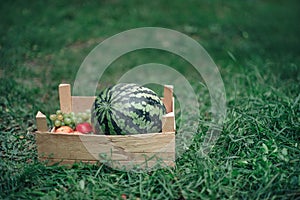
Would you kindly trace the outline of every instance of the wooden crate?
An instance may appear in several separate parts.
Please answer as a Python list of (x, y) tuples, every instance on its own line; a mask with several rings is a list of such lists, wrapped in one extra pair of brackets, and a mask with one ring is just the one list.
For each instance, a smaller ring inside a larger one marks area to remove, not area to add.
[[(133, 167), (150, 168), (159, 163), (160, 166), (174, 166), (175, 162), (175, 124), (174, 107), (173, 86), (164, 85), (164, 96), (162, 100), (167, 110), (167, 114), (163, 116), (162, 123), (163, 125), (161, 133), (153, 133), (130, 135), (101, 135), (89, 134), (67, 133), (54, 133), (47, 125), (46, 116), (39, 111), (36, 116), (37, 129), (36, 136), (36, 141), (39, 160), (48, 160), (48, 164), (60, 163), (61, 164), (73, 164), (74, 162), (105, 163), (113, 167), (121, 168), (124, 167), (128, 169)], [(68, 84), (59, 84), (59, 91), (60, 108), (64, 113), (75, 112), (81, 112), (91, 108), (94, 101), (95, 97), (75, 96), (71, 96), (71, 86)]]

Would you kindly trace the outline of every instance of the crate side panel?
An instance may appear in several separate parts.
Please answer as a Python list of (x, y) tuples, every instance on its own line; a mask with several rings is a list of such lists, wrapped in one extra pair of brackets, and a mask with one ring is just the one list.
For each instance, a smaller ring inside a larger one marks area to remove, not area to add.
[[(94, 150), (99, 152), (104, 151), (111, 151), (113, 152), (118, 150), (122, 150), (125, 152), (137, 153), (156, 152), (174, 152), (175, 140), (175, 133), (155, 133), (153, 134), (146, 134), (132, 135), (120, 136), (92, 135), (88, 136), (82, 135), (79, 136), (86, 146), (89, 147), (89, 145), (93, 146)], [(101, 146), (107, 147), (106, 150)]]
[(41, 158), (50, 156), (50, 158), (71, 160), (97, 160), (101, 157), (105, 156), (109, 159), (120, 161), (143, 161), (147, 158), (158, 158), (164, 160), (175, 160), (175, 140), (172, 134), (161, 134), (153, 135), (149, 138), (131, 137), (119, 137), (97, 136), (75, 135), (43, 133), (37, 133), (37, 142), (39, 157)]
[(126, 151), (131, 152), (174, 152), (173, 146), (175, 146), (175, 134), (163, 133), (159, 134), (155, 134), (150, 136), (144, 136), (143, 138), (143, 135), (129, 137), (125, 139), (121, 137), (116, 137), (112, 138), (112, 142), (114, 146), (119, 148), (126, 149)]
[(79, 137), (79, 135), (65, 135), (61, 134), (41, 133), (37, 133), (36, 135), (37, 147), (39, 157), (46, 157), (71, 160), (76, 159), (91, 160), (95, 160), (93, 156), (87, 151), (85, 147), (82, 143)]
[(114, 160), (145, 160), (145, 156), (148, 157), (157, 157), (166, 160), (175, 160), (175, 134), (148, 134), (148, 136), (125, 136), (112, 136), (98, 135), (90, 136), (80, 135), (81, 140), (89, 153), (95, 157), (95, 158), (99, 158), (99, 156), (106, 156)]
[(83, 112), (89, 109), (89, 110), (91, 109), (95, 99), (95, 97), (91, 96), (92, 97), (86, 96), (72, 96), (72, 111), (76, 113), (81, 112)]

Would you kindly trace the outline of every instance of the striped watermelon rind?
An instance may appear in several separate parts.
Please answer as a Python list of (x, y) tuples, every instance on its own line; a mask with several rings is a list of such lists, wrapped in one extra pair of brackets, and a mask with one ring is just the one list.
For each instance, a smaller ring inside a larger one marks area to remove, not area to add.
[(155, 92), (148, 88), (132, 83), (121, 83), (105, 89), (96, 98), (93, 106), (92, 117), (92, 121), (96, 134), (121, 135), (147, 133), (161, 132), (162, 128), (162, 117), (166, 112), (164, 104)]

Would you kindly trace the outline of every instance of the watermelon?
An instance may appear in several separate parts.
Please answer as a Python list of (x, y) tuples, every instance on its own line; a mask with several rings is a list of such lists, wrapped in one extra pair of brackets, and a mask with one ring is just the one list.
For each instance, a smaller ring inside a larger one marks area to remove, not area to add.
[(162, 117), (166, 112), (166, 110), (163, 103), (156, 93), (150, 89), (133, 83), (121, 83), (103, 90), (96, 98), (92, 110), (92, 122), (96, 134), (119, 135), (135, 134), (146, 133), (161, 132), (162, 128)]

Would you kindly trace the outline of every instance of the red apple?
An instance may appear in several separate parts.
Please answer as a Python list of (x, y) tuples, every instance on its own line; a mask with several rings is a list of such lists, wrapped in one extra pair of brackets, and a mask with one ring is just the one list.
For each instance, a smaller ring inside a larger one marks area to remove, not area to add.
[(84, 123), (80, 123), (76, 125), (76, 131), (80, 132), (85, 134), (93, 132), (93, 129), (90, 123), (86, 122), (82, 122)]
[(72, 133), (73, 131), (73, 129), (71, 127), (67, 126), (62, 126), (58, 128), (55, 130), (55, 133)]

